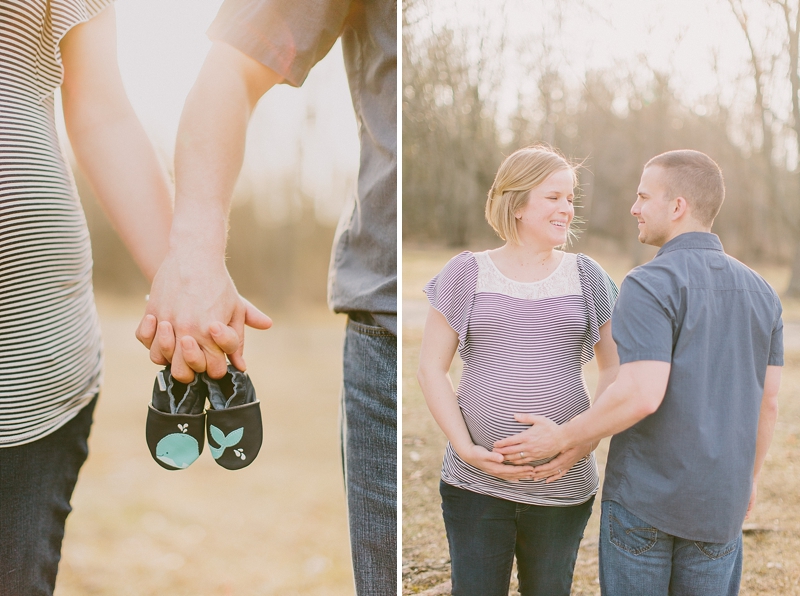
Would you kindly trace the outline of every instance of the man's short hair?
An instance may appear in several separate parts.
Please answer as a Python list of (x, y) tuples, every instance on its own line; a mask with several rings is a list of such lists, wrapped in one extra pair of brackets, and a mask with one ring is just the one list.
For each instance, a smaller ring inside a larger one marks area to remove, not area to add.
[(500, 166), (488, 195), (485, 210), (485, 217), (497, 234), (505, 241), (515, 244), (521, 244), (516, 229), (516, 213), (527, 204), (530, 191), (541, 184), (556, 171), (567, 170), (571, 172), (573, 179), (573, 186), (578, 186), (576, 167), (555, 149), (543, 144), (538, 144), (519, 149), (507, 157)]
[(689, 204), (694, 218), (704, 225), (711, 226), (724, 201), (725, 189), (722, 172), (717, 163), (704, 153), (694, 150), (675, 150), (666, 152), (652, 158), (644, 167), (657, 166), (663, 168), (665, 175), (665, 183), (669, 200), (682, 195)]

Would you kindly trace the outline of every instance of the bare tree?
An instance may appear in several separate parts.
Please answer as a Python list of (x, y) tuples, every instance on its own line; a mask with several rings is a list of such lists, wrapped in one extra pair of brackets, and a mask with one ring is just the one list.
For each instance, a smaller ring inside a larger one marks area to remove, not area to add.
[[(775, 161), (775, 128), (782, 125), (792, 130), (795, 145), (800, 153), (800, 74), (798, 70), (798, 36), (800, 32), (800, 13), (797, 0), (761, 0), (746, 6), (744, 0), (728, 0), (729, 5), (739, 24), (748, 46), (755, 89), (755, 104), (760, 116), (762, 141), (761, 158), (765, 171), (771, 203), (790, 228), (794, 239), (800, 237), (800, 221), (796, 193), (800, 185), (800, 170), (795, 168), (789, 197), (784, 195), (778, 185), (779, 173)], [(789, 122), (780, 123), (767, 98), (771, 91), (775, 91), (775, 81), (782, 76), (777, 71), (781, 58), (788, 56), (788, 76), (791, 93), (791, 116)], [(782, 44), (771, 52), (756, 44), (752, 12), (747, 10), (749, 6), (764, 13), (777, 9), (781, 17), (774, 22), (773, 28), (768, 32), (770, 38), (782, 40)], [(793, 297), (800, 296), (800, 241), (796, 239), (793, 251), (790, 281), (786, 294)]]

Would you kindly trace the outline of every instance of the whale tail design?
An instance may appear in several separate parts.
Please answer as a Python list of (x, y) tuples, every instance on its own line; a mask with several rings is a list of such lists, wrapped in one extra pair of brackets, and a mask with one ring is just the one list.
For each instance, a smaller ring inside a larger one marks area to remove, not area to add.
[(213, 425), (210, 425), (210, 433), (212, 437), (219, 445), (219, 447), (213, 447), (209, 442), (209, 448), (214, 459), (219, 459), (227, 448), (237, 445), (242, 439), (244, 430), (243, 427), (233, 430), (226, 436), (222, 430)]

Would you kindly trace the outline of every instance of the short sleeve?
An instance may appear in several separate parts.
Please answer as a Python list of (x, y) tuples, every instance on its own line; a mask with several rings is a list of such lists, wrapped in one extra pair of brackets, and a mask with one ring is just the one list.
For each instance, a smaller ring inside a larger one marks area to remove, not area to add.
[(596, 261), (585, 255), (577, 254), (577, 261), (580, 280), (588, 322), (587, 332), (582, 348), (582, 356), (581, 360), (584, 365), (594, 357), (594, 345), (600, 341), (599, 327), (611, 319), (613, 308), (618, 295), (618, 289), (615, 283)]
[(436, 276), (425, 286), (424, 290), (432, 307), (444, 315), (448, 323), (459, 336), (459, 349), (463, 346), (466, 338), (478, 276), (478, 264), (473, 254), (469, 252), (463, 252), (450, 260), (440, 273)]
[(294, 0), (226, 0), (208, 31), (209, 38), (213, 41), (223, 41), (266, 66), (282, 76), (287, 83), (293, 86), (301, 86), (313, 66), (326, 55), (342, 32), (352, 4), (351, 0), (309, 0), (301, 2)]
[(71, 28), (92, 18), (113, 2), (113, 0), (50, 0), (47, 4), (43, 18), (41, 38), (37, 59), (36, 73), (37, 81), (40, 91), (40, 100), (44, 99), (53, 93), (61, 84), (63, 80), (63, 67), (60, 46), (61, 41)]
[(671, 363), (673, 344), (673, 323), (668, 311), (656, 297), (661, 294), (656, 292), (645, 282), (638, 278), (635, 270), (624, 279), (613, 311), (612, 322), (612, 335), (616, 344), (621, 364), (639, 361), (661, 361)]
[(776, 294), (774, 299), (777, 307), (777, 317), (772, 329), (768, 365), (775, 366), (784, 366), (784, 360), (783, 335), (782, 306), (779, 299)]

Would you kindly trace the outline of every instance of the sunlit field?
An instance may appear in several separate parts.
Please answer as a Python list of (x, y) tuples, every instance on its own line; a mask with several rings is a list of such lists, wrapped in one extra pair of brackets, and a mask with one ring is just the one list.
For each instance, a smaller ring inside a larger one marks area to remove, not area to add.
[[(428, 411), (415, 377), (427, 303), (421, 289), (457, 251), (408, 249), (403, 252), (403, 462), (403, 594), (423, 594), (428, 596), (449, 594), (449, 558), (438, 493), (439, 471), (446, 440)], [(762, 473), (758, 504), (754, 514), (745, 526), (745, 550), (742, 595), (780, 595), (800, 594), (800, 478), (797, 462), (800, 458), (800, 405), (795, 398), (800, 388), (800, 304), (784, 303), (786, 330), (786, 360), (780, 397), (780, 413), (773, 443)], [(599, 507), (597, 502), (585, 534), (576, 567), (573, 595), (600, 595), (597, 567)], [(585, 250), (596, 259), (617, 282), (621, 281), (632, 264), (626, 257), (607, 251)], [(780, 292), (788, 282), (788, 270), (774, 267), (756, 267)], [(592, 391), (596, 383), (596, 368), (593, 361), (585, 369), (588, 384)], [(608, 440), (602, 442), (597, 454), (602, 476), (608, 445)], [(460, 371), (460, 362), (454, 362), (451, 372), (456, 382)], [(513, 579), (510, 594), (518, 594)]]
[(262, 405), (264, 444), (254, 464), (237, 472), (216, 466), (207, 448), (188, 470), (166, 471), (152, 461), (145, 442), (145, 418), (157, 368), (132, 335), (144, 304), (101, 296), (98, 300), (106, 353), (105, 379), (90, 441), (90, 456), (81, 473), (68, 522), (55, 596), (152, 596), (353, 595), (344, 491), (339, 445), (338, 415), (344, 318), (330, 314), (321, 306), (287, 317), (274, 312), (275, 326), (267, 332), (248, 332), (245, 352), (250, 374)]

